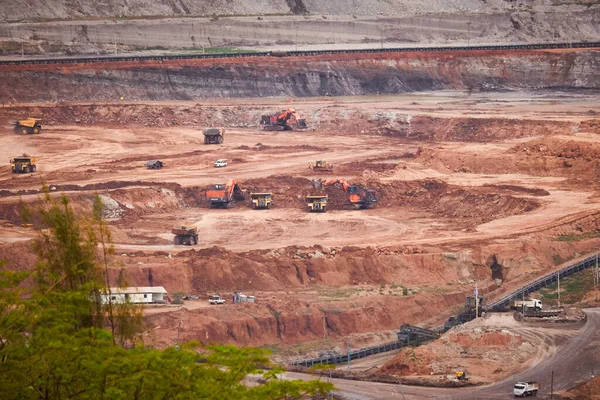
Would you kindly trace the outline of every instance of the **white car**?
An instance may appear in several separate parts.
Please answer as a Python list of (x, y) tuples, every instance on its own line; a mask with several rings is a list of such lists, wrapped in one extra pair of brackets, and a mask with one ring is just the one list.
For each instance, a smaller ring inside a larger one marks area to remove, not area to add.
[(210, 296), (209, 301), (210, 304), (214, 305), (225, 304), (226, 300), (220, 297), (221, 296), (213, 295), (215, 296)]
[(223, 159), (219, 159), (214, 163), (214, 167), (217, 168), (222, 167), (226, 167), (227, 165), (227, 161)]

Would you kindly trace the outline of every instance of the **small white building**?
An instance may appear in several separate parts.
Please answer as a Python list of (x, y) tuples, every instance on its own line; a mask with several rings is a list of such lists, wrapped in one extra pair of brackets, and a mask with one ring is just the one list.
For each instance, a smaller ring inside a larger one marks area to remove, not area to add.
[(101, 294), (103, 304), (107, 304), (110, 302), (120, 304), (128, 302), (138, 304), (162, 303), (167, 292), (165, 288), (161, 286), (157, 286), (153, 287), (136, 287), (114, 288), (110, 288), (110, 294)]

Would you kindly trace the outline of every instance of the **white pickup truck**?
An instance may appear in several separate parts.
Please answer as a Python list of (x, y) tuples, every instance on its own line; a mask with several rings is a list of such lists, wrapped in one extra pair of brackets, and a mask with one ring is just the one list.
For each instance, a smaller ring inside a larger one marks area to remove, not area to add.
[(213, 305), (225, 304), (226, 300), (220, 297), (221, 296), (214, 295), (209, 297), (209, 303)]
[(514, 396), (519, 397), (532, 396), (536, 396), (539, 389), (539, 382), (517, 382), (514, 386), (513, 390)]

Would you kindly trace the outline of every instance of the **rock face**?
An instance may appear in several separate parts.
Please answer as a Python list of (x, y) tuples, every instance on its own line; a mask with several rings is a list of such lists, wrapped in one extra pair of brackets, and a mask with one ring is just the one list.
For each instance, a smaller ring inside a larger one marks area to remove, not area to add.
[(417, 91), (456, 90), (497, 91), (519, 89), (596, 89), (600, 87), (600, 51), (480, 51), (468, 53), (393, 53), (350, 55), (335, 55), (277, 59), (268, 57), (231, 60), (193, 60), (166, 62), (79, 64), (58, 69), (52, 65), (12, 66), (0, 66), (0, 102), (104, 101), (119, 99), (122, 95), (129, 100), (158, 100), (171, 99), (184, 100), (219, 97), (307, 96), (392, 94)]

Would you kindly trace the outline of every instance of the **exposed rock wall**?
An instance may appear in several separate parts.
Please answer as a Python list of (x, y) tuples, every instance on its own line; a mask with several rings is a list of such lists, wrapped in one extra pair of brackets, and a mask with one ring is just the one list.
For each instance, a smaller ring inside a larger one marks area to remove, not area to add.
[(188, 100), (219, 97), (324, 96), (391, 94), (417, 91), (458, 90), (495, 91), (521, 89), (600, 89), (600, 50), (563, 52), (543, 51), (514, 51), (498, 52), (484, 51), (469, 53), (387, 53), (376, 55), (344, 55), (278, 59), (272, 58), (237, 60), (193, 60), (168, 63), (94, 64), (58, 68), (54, 66), (0, 67), (0, 102), (113, 101), (123, 96), (129, 100), (158, 100), (169, 99)]

